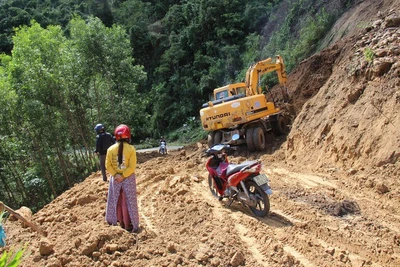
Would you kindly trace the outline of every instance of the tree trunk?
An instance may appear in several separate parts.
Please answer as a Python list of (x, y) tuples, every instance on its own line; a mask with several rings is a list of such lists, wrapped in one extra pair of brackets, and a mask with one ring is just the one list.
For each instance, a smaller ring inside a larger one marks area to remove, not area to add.
[(71, 182), (69, 178), (68, 170), (67, 170), (64, 158), (62, 153), (59, 148), (58, 146), (57, 149), (57, 154), (63, 175), (66, 182), (69, 188), (70, 187), (72, 186)]
[(49, 185), (52, 192), (53, 196), (57, 196), (57, 193), (52, 180), (51, 174), (49, 173), (48, 164), (46, 164), (46, 158), (43, 154), (42, 147), (38, 142), (36, 137), (30, 132), (28, 128), (26, 128), (26, 130), (30, 138), (33, 142), (33, 144), (37, 149), (36, 154), (40, 155), (39, 156), (39, 159), (42, 165), (42, 167), (44, 171), (44, 175)]
[(17, 204), (15, 197), (12, 190), (9, 186), (7, 182), (5, 177), (2, 175), (0, 175), (0, 178), (4, 185), (5, 189), (6, 192), (9, 199), (9, 202), (15, 204)]

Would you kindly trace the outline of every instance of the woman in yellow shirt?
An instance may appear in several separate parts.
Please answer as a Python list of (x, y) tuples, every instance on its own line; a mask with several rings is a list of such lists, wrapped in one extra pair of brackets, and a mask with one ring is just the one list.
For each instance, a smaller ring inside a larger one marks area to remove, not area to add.
[(116, 225), (119, 221), (120, 226), (128, 231), (137, 232), (139, 228), (139, 220), (137, 200), (135, 170), (137, 161), (135, 148), (130, 143), (131, 133), (129, 127), (123, 124), (116, 127), (114, 134), (117, 141), (118, 142), (107, 149), (106, 164), (107, 171), (111, 174), (108, 193), (106, 212), (106, 220), (109, 224)]

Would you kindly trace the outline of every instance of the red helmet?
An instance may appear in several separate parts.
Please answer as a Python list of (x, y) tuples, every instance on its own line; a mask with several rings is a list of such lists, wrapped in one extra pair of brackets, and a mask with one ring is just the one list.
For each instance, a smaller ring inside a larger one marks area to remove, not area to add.
[(121, 139), (129, 139), (131, 138), (131, 134), (130, 129), (129, 127), (123, 124), (121, 124), (115, 128), (114, 134), (117, 141)]

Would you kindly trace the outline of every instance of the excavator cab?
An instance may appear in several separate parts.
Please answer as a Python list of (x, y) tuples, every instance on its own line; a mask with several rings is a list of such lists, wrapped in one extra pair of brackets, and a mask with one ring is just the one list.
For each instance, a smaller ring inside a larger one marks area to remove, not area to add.
[(228, 98), (236, 95), (245, 94), (246, 92), (246, 87), (244, 83), (237, 83), (235, 84), (231, 84), (215, 89), (213, 94), (214, 98), (213, 100), (218, 100)]
[(209, 107), (220, 104), (225, 102), (229, 102), (246, 96), (246, 88), (244, 83), (239, 83), (235, 84), (231, 84), (215, 89), (212, 95), (210, 95), (210, 101), (202, 105), (203, 108), (208, 107)]

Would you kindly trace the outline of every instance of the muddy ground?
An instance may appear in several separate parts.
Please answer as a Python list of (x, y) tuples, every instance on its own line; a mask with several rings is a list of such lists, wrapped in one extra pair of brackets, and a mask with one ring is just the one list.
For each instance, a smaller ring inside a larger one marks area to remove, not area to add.
[[(288, 88), (292, 98), (288, 113), (293, 117), (289, 136), (268, 136), (270, 146), (261, 153), (250, 153), (243, 149), (229, 156), (233, 164), (249, 159), (261, 159), (264, 172), (269, 176), (274, 194), (270, 196), (271, 211), (268, 217), (257, 218), (244, 206), (237, 204), (227, 207), (211, 195), (207, 181), (207, 173), (204, 166), (206, 158), (201, 157), (206, 142), (196, 143), (162, 156), (155, 152), (138, 153), (137, 183), (141, 231), (135, 235), (115, 226), (108, 226), (104, 219), (108, 184), (102, 181), (100, 173), (95, 173), (70, 189), (32, 216), (32, 221), (48, 234), (44, 237), (15, 221), (7, 220), (4, 225), (7, 235), (7, 249), (27, 244), (27, 253), (21, 266), (125, 266), (357, 266), (400, 266), (400, 134), (397, 126), (400, 122), (400, 9), (398, 1), (361, 1), (334, 26), (336, 34), (331, 37), (338, 40), (326, 49), (301, 63), (289, 76)], [(343, 28), (354, 33), (342, 38), (336, 38)], [(373, 60), (366, 56), (366, 51), (373, 51)]]
[(117, 226), (108, 226), (104, 220), (107, 189), (107, 184), (102, 181), (100, 173), (96, 173), (66, 192), (33, 216), (35, 223), (48, 233), (47, 239), (27, 228), (22, 228), (18, 222), (8, 221), (5, 225), (8, 236), (9, 246), (17, 246), (29, 241), (29, 255), (22, 266), (398, 266), (400, 262), (400, 246), (399, 187), (384, 193), (380, 187), (372, 183), (360, 186), (362, 179), (370, 177), (368, 173), (359, 172), (351, 175), (336, 170), (326, 173), (300, 171), (295, 167), (282, 164), (283, 154), (278, 152), (271, 155), (240, 153), (229, 158), (234, 162), (240, 162), (246, 159), (261, 159), (264, 164), (263, 171), (269, 176), (274, 193), (270, 198), (271, 210), (269, 217), (255, 218), (248, 209), (238, 204), (227, 207), (212, 196), (208, 189), (207, 176), (204, 165), (206, 159), (201, 157), (201, 150), (196, 146), (191, 146), (162, 157), (155, 152), (139, 154), (138, 187), (141, 230), (139, 234), (128, 233)]

